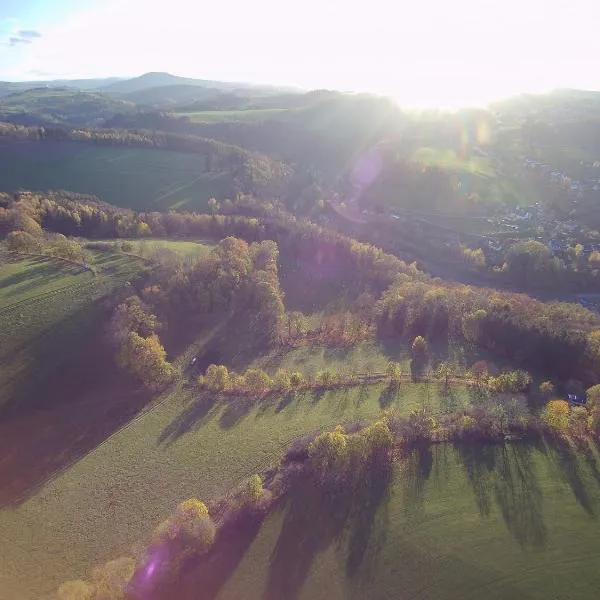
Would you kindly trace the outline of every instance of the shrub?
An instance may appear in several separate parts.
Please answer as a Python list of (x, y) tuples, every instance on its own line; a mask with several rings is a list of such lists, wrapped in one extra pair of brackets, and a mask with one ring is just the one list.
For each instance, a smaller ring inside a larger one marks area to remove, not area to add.
[(291, 389), (296, 390), (304, 386), (306, 382), (304, 375), (301, 372), (295, 371), (290, 374), (290, 383)]
[(390, 379), (392, 383), (398, 383), (401, 381), (402, 373), (402, 369), (400, 363), (391, 361), (387, 365), (386, 370), (386, 374)]
[(136, 566), (135, 560), (130, 557), (121, 557), (93, 570), (92, 579), (97, 593), (93, 596), (94, 600), (120, 600), (126, 598), (127, 588), (129, 583), (134, 574)]
[(248, 480), (245, 486), (243, 493), (244, 504), (255, 505), (260, 501), (264, 493), (263, 486), (262, 478), (257, 474), (253, 474)]
[(553, 394), (554, 392), (554, 387), (551, 381), (545, 381), (540, 384), (539, 389), (540, 393), (545, 394), (543, 395), (549, 396)]
[(567, 428), (569, 419), (569, 406), (568, 401), (556, 399), (555, 400), (551, 400), (547, 403), (542, 412), (542, 419), (545, 424), (556, 431), (562, 432)]
[(317, 385), (324, 387), (328, 387), (334, 385), (337, 381), (338, 377), (336, 372), (332, 369), (328, 368), (318, 372), (316, 376), (316, 381)]
[(216, 528), (210, 517), (206, 505), (198, 499), (188, 499), (178, 505), (175, 514), (161, 523), (153, 532), (152, 539), (152, 544), (179, 542), (184, 549), (188, 548), (203, 553), (211, 546), (216, 535)]
[(308, 451), (312, 466), (319, 473), (323, 474), (335, 466), (339, 466), (343, 463), (347, 456), (348, 444), (348, 437), (340, 425), (333, 431), (329, 432), (325, 432), (317, 436), (313, 442), (309, 445)]
[(211, 364), (206, 370), (205, 375), (198, 378), (198, 384), (202, 387), (214, 392), (222, 392), (229, 388), (230, 376), (227, 366)]
[(132, 252), (133, 250), (133, 245), (131, 242), (127, 241), (123, 241), (122, 243), (121, 241), (121, 250), (124, 252)]
[(209, 513), (207, 507), (202, 501), (193, 498), (184, 501), (179, 504), (176, 512), (177, 516), (183, 519), (208, 517)]
[(292, 387), (291, 382), (291, 377), (289, 373), (284, 369), (278, 369), (275, 374), (273, 378), (273, 388), (276, 390), (284, 393), (289, 391)]
[(248, 369), (244, 375), (245, 387), (252, 395), (261, 395), (267, 392), (272, 385), (272, 381), (268, 374), (262, 370), (258, 369)]
[(58, 600), (92, 600), (95, 592), (95, 587), (87, 582), (80, 580), (73, 580), (60, 585), (57, 595)]
[(412, 351), (415, 357), (425, 357), (428, 352), (428, 345), (425, 339), (421, 336), (416, 336), (412, 344)]

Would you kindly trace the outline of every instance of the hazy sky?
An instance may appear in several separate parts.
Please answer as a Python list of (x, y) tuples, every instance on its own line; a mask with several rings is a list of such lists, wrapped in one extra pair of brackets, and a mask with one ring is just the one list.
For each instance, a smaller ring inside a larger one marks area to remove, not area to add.
[(229, 0), (221, 3), (193, 0), (0, 0), (0, 79), (11, 80), (137, 75), (149, 71), (167, 71), (178, 75), (217, 79), (371, 91), (389, 94), (408, 105), (449, 106), (477, 104), (522, 91), (535, 92), (560, 87), (600, 89), (600, 73), (595, 65), (600, 54), (600, 2), (596, 0), (394, 0), (305, 0), (293, 3), (282, 0)]

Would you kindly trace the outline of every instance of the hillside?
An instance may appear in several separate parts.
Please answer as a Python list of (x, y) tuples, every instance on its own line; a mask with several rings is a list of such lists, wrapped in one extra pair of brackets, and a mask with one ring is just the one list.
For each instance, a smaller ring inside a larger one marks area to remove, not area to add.
[(63, 87), (52, 88), (39, 87), (15, 92), (0, 97), (0, 120), (23, 125), (41, 125), (64, 124), (76, 126), (99, 126), (117, 113), (124, 113), (133, 112), (135, 108), (132, 103), (120, 100), (113, 99), (99, 93), (79, 90)]
[[(356, 597), (396, 598), (399, 584), (415, 594), (424, 589), (438, 597), (476, 597), (485, 583), (499, 598), (508, 590), (534, 599), (550, 569), (567, 563), (552, 585), (567, 590), (576, 577), (584, 599), (597, 582), (585, 569), (597, 551), (590, 522), (600, 503), (596, 463), (597, 418), (592, 387), (588, 406), (571, 406), (560, 398), (598, 383), (600, 317), (579, 306), (541, 303), (523, 295), (445, 283), (374, 247), (281, 212), (265, 218), (173, 212), (135, 212), (71, 193), (1, 195), (0, 228), (10, 253), (0, 274), (0, 295), (9, 324), (2, 342), (4, 364), (15, 377), (5, 384), (11, 410), (3, 409), (0, 530), (11, 569), (0, 573), (0, 598), (51, 598), (64, 581), (82, 579), (101, 591), (105, 575), (118, 594), (147, 599), (195, 598), (200, 580), (207, 598)], [(187, 497), (205, 498), (216, 532), (207, 552), (194, 546), (195, 532), (155, 542), (157, 527)], [(382, 450), (356, 464), (357, 487), (345, 478), (346, 457), (319, 472), (312, 444), (340, 423), (346, 428), (333, 434), (356, 453), (367, 443)], [(178, 577), (147, 576), (147, 565), (157, 547)], [(252, 475), (260, 479), (257, 507), (234, 503)], [(562, 543), (571, 549), (576, 560), (553, 559)], [(119, 556), (129, 565), (127, 572), (109, 574)]]

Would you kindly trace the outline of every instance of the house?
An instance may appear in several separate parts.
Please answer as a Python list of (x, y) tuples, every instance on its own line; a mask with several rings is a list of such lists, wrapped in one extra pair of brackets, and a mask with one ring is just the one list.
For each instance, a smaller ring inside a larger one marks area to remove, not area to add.
[(548, 244), (549, 249), (554, 253), (558, 253), (563, 251), (564, 249), (564, 244), (561, 242), (557, 240), (550, 240)]
[(572, 393), (568, 393), (567, 395), (568, 397), (568, 401), (573, 404), (580, 405), (586, 404), (586, 400), (585, 395), (582, 394), (580, 395)]

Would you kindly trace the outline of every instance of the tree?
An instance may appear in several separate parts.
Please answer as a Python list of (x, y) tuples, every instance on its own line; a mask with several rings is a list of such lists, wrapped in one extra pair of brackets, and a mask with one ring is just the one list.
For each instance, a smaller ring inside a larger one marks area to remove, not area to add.
[(222, 392), (228, 389), (230, 385), (230, 373), (225, 365), (220, 365), (210, 364), (206, 370), (205, 375), (199, 377), (198, 382), (200, 386), (214, 392)]
[(265, 394), (270, 388), (272, 384), (271, 378), (263, 370), (257, 369), (248, 369), (244, 375), (245, 385), (248, 391), (253, 395), (259, 396)]
[(297, 390), (304, 386), (306, 382), (304, 375), (299, 371), (295, 371), (290, 374), (290, 385), (292, 390)]
[(318, 372), (316, 376), (316, 383), (320, 386), (324, 387), (328, 387), (334, 385), (338, 378), (336, 373), (332, 368), (327, 368)]
[(587, 403), (588, 407), (592, 410), (596, 409), (600, 409), (600, 384), (595, 384), (597, 385), (592, 386), (586, 390), (586, 395)]
[(555, 400), (551, 400), (547, 403), (542, 412), (542, 420), (550, 427), (558, 432), (562, 432), (567, 428), (569, 419), (569, 405), (567, 401), (557, 399)]
[(7, 236), (6, 240), (7, 250), (15, 252), (37, 253), (41, 251), (41, 240), (24, 231), (12, 231)]
[(135, 332), (129, 332), (118, 354), (117, 361), (120, 366), (138, 377), (148, 389), (155, 391), (159, 390), (174, 379), (175, 372), (171, 364), (166, 361), (166, 352), (155, 334), (145, 339)]
[(273, 378), (273, 388), (283, 393), (288, 392), (292, 387), (290, 374), (284, 369), (279, 368), (276, 372)]
[(177, 542), (182, 545), (183, 549), (190, 548), (199, 553), (204, 553), (211, 547), (216, 535), (216, 529), (205, 504), (200, 500), (193, 498), (179, 504), (175, 513), (156, 528), (153, 534), (153, 544)]
[(261, 499), (264, 492), (262, 478), (257, 474), (253, 474), (244, 485), (242, 491), (242, 502), (246, 505), (256, 505)]
[(428, 350), (428, 345), (425, 339), (421, 336), (416, 336), (413, 341), (412, 346), (412, 352), (415, 357), (424, 358), (427, 356)]
[(554, 386), (551, 381), (543, 381), (539, 386), (539, 392), (544, 395), (549, 397), (550, 396), (554, 393)]
[(316, 472), (322, 475), (334, 467), (338, 467), (342, 465), (347, 455), (348, 443), (348, 436), (340, 425), (333, 431), (325, 432), (317, 436), (309, 446), (308, 450), (311, 463)]
[(94, 596), (94, 600), (123, 600), (126, 598), (127, 588), (135, 572), (136, 563), (134, 559), (130, 557), (122, 557), (111, 561), (100, 567), (95, 568), (92, 573), (92, 581), (96, 591)]
[(387, 365), (386, 370), (386, 374), (390, 379), (391, 383), (396, 384), (400, 383), (402, 376), (402, 368), (400, 363), (391, 361)]
[(487, 316), (487, 312), (483, 309), (479, 309), (467, 315), (463, 320), (462, 328), (463, 334), (466, 340), (473, 343), (479, 343), (482, 333), (482, 326), (484, 321)]
[(540, 280), (540, 277), (545, 277), (552, 270), (552, 253), (544, 244), (535, 240), (529, 240), (515, 243), (508, 252), (505, 258), (507, 271), (517, 280), (525, 283), (533, 281)]

